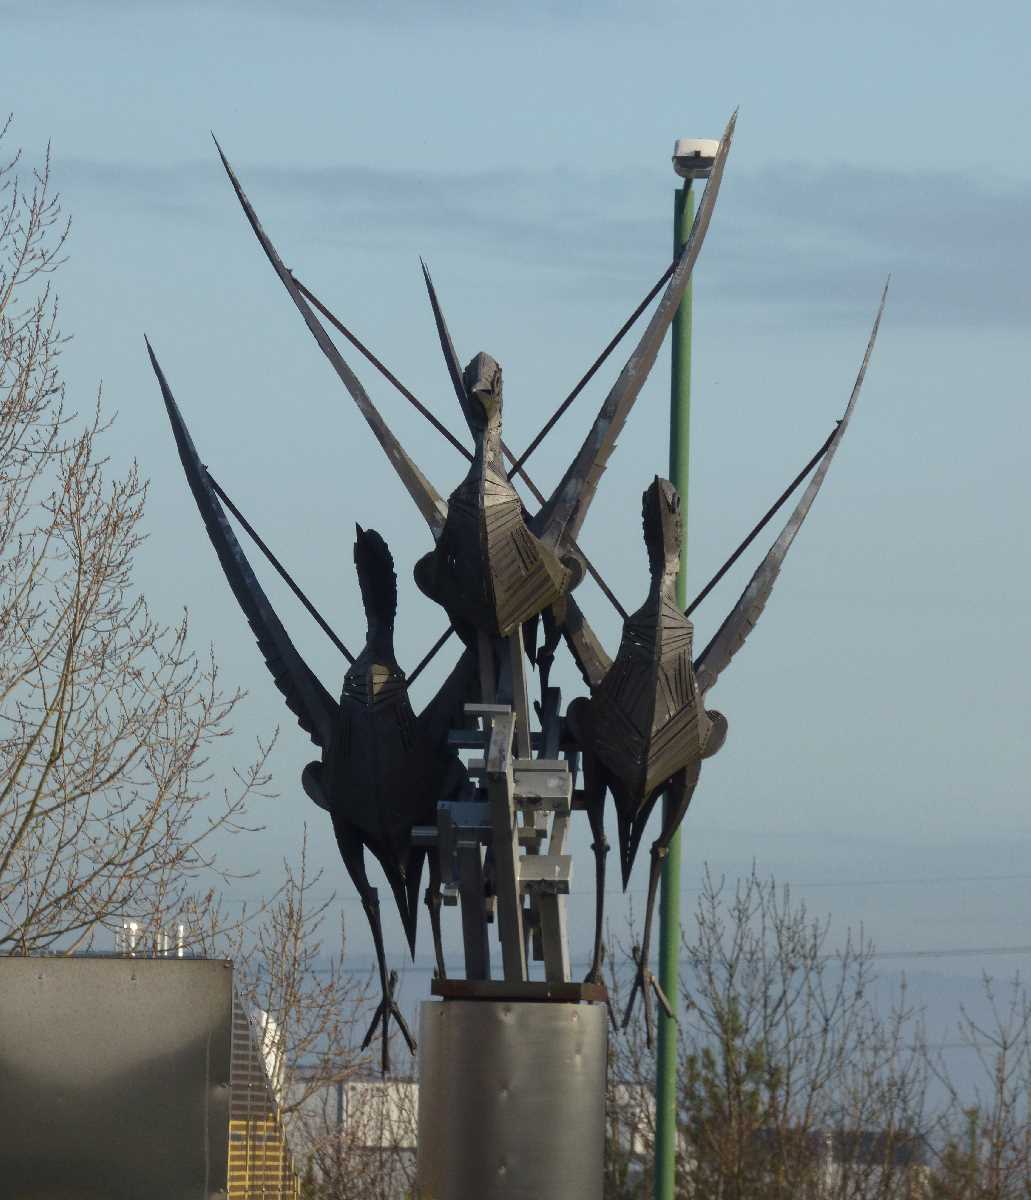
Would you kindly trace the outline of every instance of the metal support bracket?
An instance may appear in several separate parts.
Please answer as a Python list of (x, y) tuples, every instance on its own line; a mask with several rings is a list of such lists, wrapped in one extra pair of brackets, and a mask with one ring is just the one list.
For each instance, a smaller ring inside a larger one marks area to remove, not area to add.
[[(466, 764), (470, 781), (460, 798), (438, 804), (436, 826), (416, 826), (412, 844), (428, 847), (439, 856), (444, 905), (460, 906), (467, 980), (491, 979), (487, 927), (495, 918), (501, 944), (504, 980), (517, 985), (528, 981), (528, 951), (544, 963), (545, 979), (555, 984), (570, 981), (566, 907), (572, 871), (571, 856), (563, 851), (572, 806), (574, 777), (567, 759), (559, 757), (560, 697), (557, 689), (548, 689), (540, 733), (530, 733), (525, 677), (520, 666), (520, 638), (512, 637), (497, 699), (513, 703), (466, 704), (465, 715), (480, 720), (482, 731), (453, 731), (451, 741), (473, 750), (482, 746), (485, 755)], [(480, 646), (485, 662), (492, 648)]]

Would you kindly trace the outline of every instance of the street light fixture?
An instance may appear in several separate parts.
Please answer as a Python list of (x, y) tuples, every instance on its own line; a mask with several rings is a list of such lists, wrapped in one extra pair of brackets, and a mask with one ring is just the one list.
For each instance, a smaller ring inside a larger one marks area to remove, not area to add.
[(719, 145), (719, 139), (698, 139), (680, 138), (675, 141), (672, 161), (676, 173), (684, 179), (705, 179), (709, 176)]

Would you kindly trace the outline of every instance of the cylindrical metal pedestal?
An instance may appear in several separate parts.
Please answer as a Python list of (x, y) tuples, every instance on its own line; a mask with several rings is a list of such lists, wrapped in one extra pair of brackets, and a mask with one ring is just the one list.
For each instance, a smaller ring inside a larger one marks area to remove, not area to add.
[(418, 1196), (423, 1200), (597, 1200), (602, 1196), (607, 1052), (607, 1010), (604, 1004), (478, 1000), (425, 1001), (421, 1007), (419, 1115), (418, 1120)]

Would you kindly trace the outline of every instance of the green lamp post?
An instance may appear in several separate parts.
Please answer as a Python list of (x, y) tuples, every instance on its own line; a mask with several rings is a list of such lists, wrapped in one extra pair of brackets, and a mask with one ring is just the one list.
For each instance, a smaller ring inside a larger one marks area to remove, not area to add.
[[(687, 532), (689, 469), (692, 296), (693, 286), (690, 282), (672, 326), (672, 347), (669, 478), (680, 493), (683, 533), (677, 596), (681, 608), (686, 608)], [(675, 1023), (659, 1008), (656, 1073), (655, 1200), (673, 1200), (675, 1190), (677, 1037)], [(671, 842), (661, 877), (660, 916), (659, 981), (675, 1012), (677, 1007), (680, 910), (681, 842), (679, 829)], [(718, 139), (678, 139), (674, 146), (673, 167), (684, 182), (674, 195), (674, 254), (678, 254), (689, 237), (694, 217), (693, 180), (708, 178), (718, 147)]]

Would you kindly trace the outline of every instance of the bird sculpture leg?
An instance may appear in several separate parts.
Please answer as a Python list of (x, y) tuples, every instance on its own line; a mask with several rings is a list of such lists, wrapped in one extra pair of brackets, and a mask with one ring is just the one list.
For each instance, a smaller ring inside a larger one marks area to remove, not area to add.
[[(441, 922), (442, 894), (442, 879), (439, 853), (437, 849), (417, 848), (412, 851), (409, 870), (409, 885), (417, 885), (421, 878), (423, 857), (428, 861), (429, 879), (423, 899), (429, 913), (436, 965), (436, 976), (441, 979), (447, 979), (442, 941)], [(455, 755), (450, 761), (439, 789), (440, 799), (459, 797), (465, 789), (471, 789), (465, 768)], [(429, 814), (424, 814), (421, 820), (427, 823), (436, 823), (436, 804)], [(410, 895), (410, 909), (415, 913), (417, 892), (413, 890)]]
[(540, 613), (524, 622), (522, 628), (524, 652), (532, 665), (536, 667), (537, 659), (537, 637), (540, 620)]
[(550, 671), (553, 664), (557, 647), (561, 639), (561, 627), (552, 609), (544, 609), (542, 616), (543, 634), (543, 642), (536, 652), (536, 664), (539, 674), (542, 697), (548, 691)]
[[(591, 963), (584, 983), (602, 984), (604, 904), (606, 869), (606, 861), (610, 848), (604, 829), (604, 802), (607, 786), (600, 761), (589, 750), (580, 752), (584, 779), (584, 802), (593, 838), (591, 849), (595, 857), (596, 880), (595, 913), (595, 933)], [(586, 725), (590, 718), (586, 700), (577, 699), (569, 707), (566, 719), (575, 741), (581, 746), (589, 745)], [(606, 991), (606, 1005), (612, 1025), (616, 1027), (615, 1017)]]
[(334, 828), (345, 867), (359, 893), (373, 937), (381, 985), (381, 999), (362, 1044), (363, 1051), (370, 1044), (378, 1023), (382, 1028), (382, 1043), (381, 1066), (384, 1075), (389, 1073), (389, 1019), (393, 1016), (412, 1053), (416, 1052), (416, 1043), (394, 998), (397, 974), (392, 971), (388, 979), (377, 890), (370, 885), (365, 868), (363, 843), (357, 831), (351, 826), (334, 818)]
[(595, 934), (591, 964), (585, 982), (602, 983), (601, 974), (606, 858), (610, 848), (604, 829), (604, 800), (607, 788), (603, 767), (597, 756), (587, 749), (591, 744), (590, 705), (584, 698), (578, 698), (570, 704), (566, 714), (566, 722), (573, 739), (581, 749), (581, 758), (584, 781), (584, 803), (593, 837), (592, 848), (595, 857), (596, 877)]
[(649, 967), (650, 943), (655, 902), (660, 877), (671, 839), (678, 828), (688, 807), (699, 776), (700, 763), (696, 761), (693, 765), (676, 772), (668, 786), (669, 803), (665, 808), (664, 823), (659, 837), (652, 846), (644, 930), (641, 946), (633, 948), (637, 971), (623, 1020), (623, 1028), (627, 1029), (638, 992), (642, 995), (644, 1007), (647, 1046), (650, 1050), (653, 1042), (652, 990), (666, 1014), (671, 1020), (675, 1020), (675, 1013), (660, 985)]
[(601, 974), (606, 868), (606, 861), (610, 848), (604, 829), (604, 802), (606, 787), (597, 759), (592, 754), (583, 754), (584, 782), (584, 800), (593, 839), (591, 848), (595, 859), (596, 881), (595, 914), (595, 932), (591, 965), (584, 982), (602, 983)]
[(441, 918), (442, 897), (441, 892), (441, 874), (438, 855), (432, 852), (429, 857), (429, 880), (424, 899), (429, 912), (436, 964), (436, 974), (439, 979), (447, 979), (442, 943)]
[(382, 1023), (381, 1058), (381, 1074), (386, 1075), (390, 1073), (389, 1050), (389, 1017), (393, 1016), (412, 1054), (416, 1054), (417, 1044), (394, 998), (399, 975), (396, 970), (391, 970), (387, 979), (382, 983), (383, 995), (360, 1048), (366, 1049), (374, 1036), (377, 1025)]
[[(603, 984), (602, 967), (604, 953), (603, 936), (604, 902), (606, 871), (606, 860), (610, 847), (604, 831), (604, 806), (605, 786), (602, 782), (597, 788), (597, 794), (592, 797), (587, 764), (587, 759), (585, 755), (585, 802), (593, 838), (591, 849), (595, 858), (596, 877), (595, 932), (591, 965), (584, 983)], [(605, 1003), (612, 1028), (617, 1028), (617, 1022), (607, 990), (605, 991)]]

